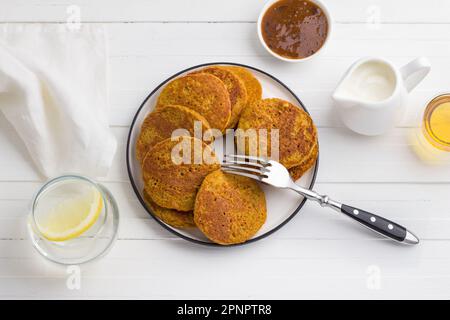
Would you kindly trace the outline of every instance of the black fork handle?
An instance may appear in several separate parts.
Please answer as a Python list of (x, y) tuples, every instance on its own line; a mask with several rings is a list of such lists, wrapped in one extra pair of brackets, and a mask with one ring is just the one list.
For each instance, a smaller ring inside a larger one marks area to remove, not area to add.
[(377, 233), (401, 243), (408, 244), (418, 244), (419, 241), (418, 237), (404, 227), (392, 221), (364, 210), (340, 203), (331, 199), (326, 195), (322, 195), (312, 190), (303, 188), (293, 183), (289, 188), (311, 200), (318, 202), (323, 207), (329, 207), (337, 211), (342, 213), (366, 227)]
[(404, 227), (394, 222), (382, 217), (358, 208), (357, 208), (343, 204), (341, 206), (341, 212), (347, 216), (355, 220), (361, 224), (378, 233), (399, 242), (407, 244), (418, 244), (419, 240), (414, 234), (410, 232)]

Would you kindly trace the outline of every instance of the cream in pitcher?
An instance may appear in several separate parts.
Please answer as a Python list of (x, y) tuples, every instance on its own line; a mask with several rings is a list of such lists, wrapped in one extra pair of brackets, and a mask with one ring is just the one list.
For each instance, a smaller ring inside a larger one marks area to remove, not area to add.
[(338, 108), (339, 115), (346, 126), (358, 133), (368, 135), (378, 135), (385, 132), (399, 122), (404, 114), (405, 102), (408, 93), (413, 89), (423, 80), (430, 70), (430, 62), (425, 58), (418, 58), (399, 69), (387, 60), (380, 58), (366, 58), (358, 61), (347, 71), (334, 93), (333, 98)]

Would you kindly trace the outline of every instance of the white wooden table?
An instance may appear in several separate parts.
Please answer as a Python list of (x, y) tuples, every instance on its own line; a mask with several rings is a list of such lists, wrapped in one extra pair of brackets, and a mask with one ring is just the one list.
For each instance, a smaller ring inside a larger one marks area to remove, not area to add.
[[(22, 143), (4, 117), (0, 114), (0, 298), (450, 298), (450, 167), (434, 167), (421, 162), (412, 149), (409, 138), (417, 125), (415, 117), (424, 107), (426, 101), (436, 93), (450, 89), (450, 2), (445, 0), (366, 0), (326, 0), (335, 19), (333, 38), (325, 54), (318, 59), (304, 64), (284, 64), (269, 56), (258, 43), (255, 24), (263, 0), (233, 0), (223, 1), (201, 0), (128, 0), (1, 0), (0, 5), (0, 22), (48, 23), (65, 22), (68, 16), (67, 9), (71, 4), (80, 7), (82, 23), (104, 23), (109, 31), (111, 102), (110, 123), (119, 143), (118, 153), (105, 184), (114, 194), (119, 204), (122, 221), (118, 242), (106, 257), (93, 264), (81, 267), (81, 288), (67, 287), (68, 274), (66, 268), (48, 262), (37, 254), (26, 237), (24, 220), (30, 198), (42, 182), (35, 170)], [(272, 73), (293, 89), (305, 103), (319, 128), (321, 160), (316, 189), (352, 204), (384, 215), (405, 225), (418, 234), (422, 241), (418, 247), (405, 247), (380, 238), (337, 214), (310, 203), (286, 226), (265, 240), (247, 246), (232, 248), (209, 248), (192, 244), (177, 238), (159, 226), (140, 206), (130, 187), (124, 160), (126, 137), (133, 114), (148, 92), (163, 80), (177, 71), (196, 64), (214, 61), (229, 61), (252, 65)], [(407, 115), (403, 123), (386, 135), (372, 138), (359, 136), (342, 127), (336, 116), (330, 95), (344, 71), (355, 59), (368, 55), (383, 55), (400, 65), (417, 56), (426, 55), (432, 62), (432, 72), (411, 95)]]

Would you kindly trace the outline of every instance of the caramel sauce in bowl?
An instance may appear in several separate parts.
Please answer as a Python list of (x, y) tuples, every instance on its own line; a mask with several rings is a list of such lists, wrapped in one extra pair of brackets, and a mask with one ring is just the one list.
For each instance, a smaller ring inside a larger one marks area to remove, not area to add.
[(299, 62), (308, 60), (323, 50), (330, 37), (332, 24), (332, 20), (328, 10), (323, 3), (318, 0), (271, 0), (265, 5), (260, 14), (257, 25), (260, 42), (267, 51), (278, 59), (289, 62)]

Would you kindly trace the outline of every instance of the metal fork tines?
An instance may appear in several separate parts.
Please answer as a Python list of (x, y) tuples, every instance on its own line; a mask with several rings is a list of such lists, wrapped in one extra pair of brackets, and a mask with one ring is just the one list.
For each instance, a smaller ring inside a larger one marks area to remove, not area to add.
[(225, 172), (248, 177), (279, 188), (286, 188), (293, 189), (310, 199), (318, 201), (322, 200), (318, 194), (308, 189), (296, 185), (291, 178), (287, 169), (281, 164), (275, 161), (252, 156), (238, 155), (225, 155), (223, 164), (221, 169)]
[(235, 155), (224, 155), (224, 161), (221, 166), (223, 171), (234, 174), (239, 175), (245, 176), (253, 179), (261, 181), (265, 178), (268, 178), (267, 173), (270, 172), (269, 168), (271, 165), (267, 160), (259, 158), (249, 156)]

